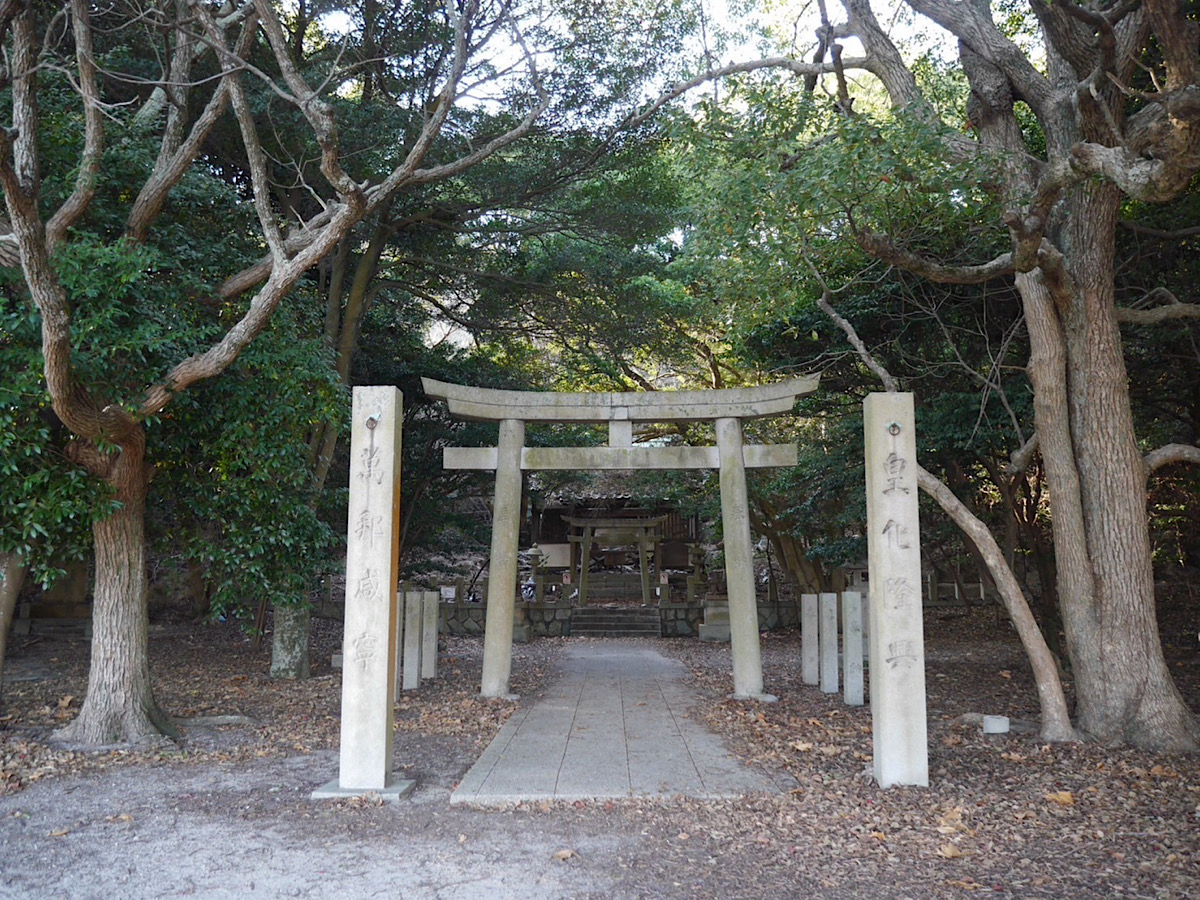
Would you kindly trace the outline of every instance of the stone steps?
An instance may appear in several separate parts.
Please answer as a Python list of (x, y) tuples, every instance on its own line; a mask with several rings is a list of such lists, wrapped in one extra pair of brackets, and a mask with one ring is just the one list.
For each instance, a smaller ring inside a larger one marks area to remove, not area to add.
[(661, 637), (661, 618), (657, 608), (637, 608), (619, 609), (584, 608), (572, 610), (571, 635), (591, 637)]

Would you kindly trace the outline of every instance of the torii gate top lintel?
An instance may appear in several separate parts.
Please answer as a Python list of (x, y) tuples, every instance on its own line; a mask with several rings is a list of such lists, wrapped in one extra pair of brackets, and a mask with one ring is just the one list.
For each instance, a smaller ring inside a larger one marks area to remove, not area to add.
[(464, 386), (422, 377), (423, 388), (427, 396), (447, 401), (451, 413), (460, 418), (478, 421), (520, 420), (530, 422), (598, 423), (616, 421), (645, 422), (710, 421), (722, 418), (751, 419), (791, 412), (797, 398), (815, 392), (819, 385), (819, 375), (809, 375), (762, 386), (718, 390), (570, 393), (503, 390)]

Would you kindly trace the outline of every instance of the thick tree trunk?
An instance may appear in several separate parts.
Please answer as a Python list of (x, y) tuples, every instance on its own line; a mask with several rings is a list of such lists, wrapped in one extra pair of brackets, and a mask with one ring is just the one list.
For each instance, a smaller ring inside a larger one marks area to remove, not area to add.
[(293, 679), (304, 679), (310, 676), (309, 634), (311, 617), (311, 609), (306, 602), (298, 605), (274, 606), (272, 652), (270, 673), (272, 678)]
[(144, 458), (144, 444), (136, 440), (125, 444), (113, 460), (108, 480), (115, 488), (121, 507), (109, 517), (94, 522), (95, 579), (91, 657), (87, 695), (77, 718), (54, 734), (64, 742), (94, 745), (141, 742), (174, 733), (173, 725), (156, 703), (151, 686), (148, 658), (148, 617), (145, 560), (144, 514), (149, 471)]
[[(1120, 194), (1113, 186), (1088, 183), (1075, 186), (1064, 200), (1069, 211), (1061, 241), (1075, 288), (1068, 308), (1062, 311), (1070, 387), (1069, 418), (1078, 478), (1082, 534), (1071, 534), (1072, 555), (1085, 556), (1093, 588), (1081, 596), (1059, 587), (1076, 686), (1079, 728), (1107, 743), (1129, 742), (1158, 749), (1196, 749), (1200, 742), (1200, 727), (1177, 690), (1164, 660), (1157, 625), (1150, 538), (1146, 510), (1145, 471), (1136, 439), (1119, 328), (1114, 313), (1112, 264)], [(1059, 516), (1058, 494), (1052, 488), (1056, 530)]]
[(8, 636), (11, 628), (18, 598), (23, 585), (27, 568), (24, 558), (16, 553), (2, 553), (0, 557), (0, 712), (3, 708), (3, 675)]

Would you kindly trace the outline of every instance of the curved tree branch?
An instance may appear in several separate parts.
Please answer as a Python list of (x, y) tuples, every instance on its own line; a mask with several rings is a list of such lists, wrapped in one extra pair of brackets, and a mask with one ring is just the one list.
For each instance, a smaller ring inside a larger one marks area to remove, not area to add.
[(73, 191), (46, 225), (47, 252), (51, 253), (68, 230), (86, 211), (95, 193), (102, 159), (104, 132), (97, 68), (93, 56), (92, 33), (88, 3), (84, 0), (71, 0), (71, 18), (78, 70), (78, 86), (83, 103), (84, 119), (84, 142)]
[(1015, 270), (1012, 252), (1005, 253), (986, 263), (970, 266), (949, 266), (898, 248), (892, 240), (886, 236), (868, 231), (859, 231), (854, 236), (862, 249), (880, 260), (938, 283), (959, 284), (979, 284), (993, 279), (1013, 275)]
[(1200, 465), (1200, 447), (1183, 444), (1167, 444), (1145, 455), (1143, 463), (1147, 475), (1164, 466), (1180, 462), (1187, 462)]

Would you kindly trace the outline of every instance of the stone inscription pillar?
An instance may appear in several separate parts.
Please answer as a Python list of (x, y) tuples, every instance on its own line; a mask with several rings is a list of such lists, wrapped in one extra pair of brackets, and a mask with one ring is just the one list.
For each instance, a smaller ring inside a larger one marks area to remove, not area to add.
[(500, 421), (487, 605), (481, 694), (485, 697), (498, 698), (509, 697), (508, 685), (511, 669), (516, 584), (518, 573), (518, 551), (522, 492), (521, 457), (525, 434), (525, 421), (514, 419)]
[(928, 786), (928, 747), (922, 613), (917, 481), (913, 394), (909, 393), (879, 393), (869, 395), (864, 402), (864, 413), (868, 546), (871, 598), (869, 606), (870, 677), (874, 776), (882, 788), (897, 785)]
[(383, 790), (391, 785), (393, 765), (393, 707), (395, 696), (396, 635), (398, 619), (396, 582), (398, 566), (402, 397), (394, 387), (354, 387), (351, 431), (340, 761), (338, 786), (343, 790)]
[(739, 419), (726, 417), (715, 420), (720, 469), (719, 473), (734, 687), (734, 698), (774, 700), (772, 696), (764, 694), (747, 492), (741, 423)]

